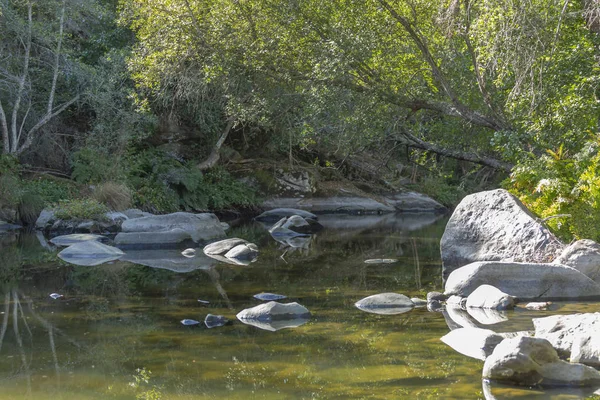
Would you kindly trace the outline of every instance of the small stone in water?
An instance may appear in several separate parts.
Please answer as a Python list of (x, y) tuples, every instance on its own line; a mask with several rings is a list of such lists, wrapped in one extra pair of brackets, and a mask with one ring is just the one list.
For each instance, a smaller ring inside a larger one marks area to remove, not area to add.
[(210, 304), (210, 302), (206, 300), (198, 299), (198, 302), (202, 304)]
[(200, 324), (200, 322), (192, 319), (184, 319), (180, 321), (183, 325), (188, 326), (196, 325)]
[(196, 252), (196, 250), (192, 248), (188, 248), (188, 249), (183, 250), (181, 254), (186, 257), (191, 258), (195, 256)]
[(525, 305), (525, 308), (529, 310), (547, 310), (547, 308), (553, 303), (551, 302), (532, 302)]
[(369, 259), (364, 261), (365, 264), (389, 264), (397, 262), (399, 260), (393, 259)]
[(287, 296), (283, 295), (276, 294), (270, 293), (262, 293), (252, 296), (255, 298), (259, 300), (266, 301), (274, 301), (287, 298)]
[(63, 295), (57, 293), (53, 293), (49, 295), (51, 298), (55, 300), (59, 298), (64, 297)]
[(221, 327), (227, 324), (228, 320), (223, 316), (218, 315), (208, 314), (205, 319), (204, 322), (207, 328)]

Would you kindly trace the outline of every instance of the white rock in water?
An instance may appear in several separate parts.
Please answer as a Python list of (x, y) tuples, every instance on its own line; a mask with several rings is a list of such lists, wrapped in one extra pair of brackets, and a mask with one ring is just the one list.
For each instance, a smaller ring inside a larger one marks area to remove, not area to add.
[(481, 360), (485, 360), (493, 351), (498, 344), (505, 338), (491, 330), (475, 328), (460, 328), (451, 331), (440, 339), (443, 342), (458, 352), (467, 356)]
[(277, 320), (281, 320), (301, 318), (308, 318), (311, 314), (307, 308), (295, 302), (291, 303), (280, 303), (273, 301), (240, 311), (236, 316), (240, 321), (249, 320), (268, 321)]
[(48, 296), (55, 300), (59, 298), (65, 297), (63, 295), (56, 293), (52, 293)]
[(188, 249), (183, 250), (181, 254), (185, 257), (191, 258), (195, 256), (196, 254), (196, 250), (192, 248), (188, 248)]
[(478, 308), (498, 310), (506, 310), (514, 308), (514, 298), (495, 287), (490, 285), (485, 284), (480, 286), (468, 296), (466, 303), (466, 307), (471, 308)]
[(414, 308), (415, 304), (407, 296), (396, 293), (383, 293), (366, 297), (356, 302), (355, 306), (362, 311), (379, 314), (398, 314), (410, 311)]

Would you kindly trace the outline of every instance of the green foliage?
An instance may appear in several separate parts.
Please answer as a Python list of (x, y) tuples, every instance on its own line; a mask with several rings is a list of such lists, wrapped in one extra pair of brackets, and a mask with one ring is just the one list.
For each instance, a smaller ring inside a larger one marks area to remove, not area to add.
[(55, 209), (55, 214), (57, 218), (65, 220), (77, 219), (96, 219), (96, 220), (105, 218), (104, 214), (110, 210), (104, 205), (93, 199), (73, 199), (59, 202)]
[(564, 240), (569, 241), (574, 237), (579, 239), (584, 238), (600, 240), (600, 177), (600, 143), (597, 139), (587, 143), (580, 152), (570, 155), (562, 144), (555, 150), (548, 150), (546, 154), (541, 157), (529, 160), (516, 168), (509, 179), (504, 183), (507, 188), (520, 198), (527, 207), (542, 218), (558, 216), (547, 221), (548, 226)]
[(65, 179), (61, 179), (48, 176), (39, 176), (28, 179), (22, 179), (21, 184), (23, 188), (24, 192), (30, 193), (42, 199), (45, 207), (60, 201), (79, 197), (80, 187), (72, 182)]
[(191, 162), (182, 162), (156, 149), (150, 149), (135, 153), (128, 157), (127, 182), (133, 190), (133, 200), (136, 207), (156, 213), (173, 212), (181, 209), (191, 211), (215, 210), (241, 206), (250, 206), (256, 203), (257, 199), (253, 191), (234, 179), (231, 175), (221, 168), (216, 168), (204, 174)]
[(72, 154), (72, 166), (73, 170), (72, 174), (72, 178), (78, 182), (87, 184), (91, 183), (95, 184), (113, 179), (114, 179), (117, 172), (115, 163), (113, 159), (103, 152), (90, 148), (84, 148)]
[(100, 203), (104, 204), (112, 210), (117, 211), (122, 211), (127, 209), (130, 207), (132, 200), (132, 194), (128, 187), (121, 183), (111, 182), (107, 182), (97, 186), (92, 193), (92, 197)]
[(414, 189), (431, 197), (447, 207), (454, 207), (469, 193), (464, 189), (462, 184), (450, 183), (447, 177), (436, 175), (428, 175), (421, 181), (413, 186)]

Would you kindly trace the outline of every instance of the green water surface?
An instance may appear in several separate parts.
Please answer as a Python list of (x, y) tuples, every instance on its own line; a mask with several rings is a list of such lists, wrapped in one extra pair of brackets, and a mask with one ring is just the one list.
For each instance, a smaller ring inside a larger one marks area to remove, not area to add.
[[(306, 248), (286, 248), (272, 239), (262, 224), (249, 221), (231, 229), (227, 236), (247, 238), (261, 248), (258, 260), (248, 266), (235, 266), (217, 262), (194, 265), (181, 256), (181, 264), (160, 261), (160, 251), (135, 252), (137, 259), (152, 258), (151, 266), (122, 261), (94, 267), (70, 266), (56, 257), (57, 250), (42, 248), (43, 241), (33, 233), (0, 235), (0, 312), (0, 399), (362, 399), (562, 399), (593, 398), (590, 393), (577, 391), (545, 391), (493, 385), (483, 390), (481, 378), (482, 362), (457, 353), (438, 339), (450, 331), (443, 313), (418, 309), (399, 315), (366, 314), (353, 306), (356, 301), (369, 295), (391, 291), (424, 298), (428, 291), (442, 289), (439, 241), (447, 219), (430, 216), (385, 216), (361, 217), (330, 216), (322, 219), (326, 229), (311, 237)], [(313, 317), (301, 326), (274, 331), (262, 330), (235, 320), (238, 311), (261, 303), (251, 296), (262, 291), (283, 294), (309, 308)], [(556, 311), (512, 311), (507, 321), (488, 327), (500, 332), (532, 329), (531, 318), (560, 313), (599, 311), (598, 304), (562, 304)], [(225, 316), (232, 322), (224, 327), (184, 326), (179, 321), (186, 318), (202, 321), (208, 313)], [(370, 258), (395, 258), (397, 263), (377, 265), (363, 263)], [(55, 301), (48, 296), (55, 292), (65, 296)], [(168, 256), (180, 254), (173, 249)], [(197, 299), (211, 302), (205, 306)]]

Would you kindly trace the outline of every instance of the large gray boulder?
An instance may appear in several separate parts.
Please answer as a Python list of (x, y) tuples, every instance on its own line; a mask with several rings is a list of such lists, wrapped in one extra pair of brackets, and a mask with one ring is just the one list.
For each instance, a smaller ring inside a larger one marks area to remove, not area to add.
[(563, 251), (554, 262), (555, 263), (566, 265), (578, 270), (596, 282), (600, 284), (600, 245), (594, 241), (586, 239), (582, 239), (575, 242), (567, 247)]
[(600, 299), (600, 285), (578, 271), (567, 266), (555, 264), (541, 264), (494, 262), (475, 262), (453, 271), (448, 278), (445, 285), (445, 294), (452, 295), (468, 296), (481, 285), (488, 284), (493, 286), (504, 292), (521, 300), (534, 300), (539, 301), (557, 299)]
[(69, 263), (82, 266), (94, 266), (120, 259), (124, 254), (120, 249), (100, 243), (92, 240), (93, 241), (86, 241), (74, 244), (61, 251), (58, 255), (59, 258)]
[(539, 385), (543, 387), (556, 386), (584, 386), (600, 384), (600, 372), (591, 367), (580, 364), (570, 363), (560, 360), (556, 351), (548, 341), (544, 339), (524, 336), (510, 339), (506, 339), (496, 346), (492, 354), (486, 359), (483, 369), (483, 378), (503, 383), (527, 386)]
[(505, 310), (514, 308), (514, 297), (507, 294), (495, 287), (490, 285), (481, 285), (468, 296), (466, 302), (466, 307), (471, 308), (478, 308), (498, 310)]
[[(533, 319), (535, 331), (535, 337), (543, 338), (549, 341), (557, 350), (561, 356), (567, 357), (572, 354), (574, 343), (577, 342), (579, 347), (581, 345), (580, 338), (585, 338), (592, 334), (597, 337), (600, 333), (600, 313), (586, 313), (584, 314), (558, 315)], [(600, 359), (596, 359), (596, 363), (600, 363)], [(583, 352), (578, 349), (578, 353)]]
[(440, 339), (444, 343), (463, 355), (481, 360), (485, 360), (493, 351), (498, 344), (504, 340), (504, 337), (491, 330), (475, 328), (459, 328), (451, 331)]
[(150, 216), (125, 220), (122, 225), (122, 232), (130, 233), (149, 232), (163, 232), (170, 231), (174, 229), (180, 229), (188, 233), (193, 241), (197, 242), (226, 236), (225, 232), (222, 227), (217, 217), (211, 213), (205, 213), (197, 214), (182, 212), (179, 212), (170, 214)]
[(117, 234), (114, 240), (115, 244), (119, 246), (144, 247), (165, 247), (174, 246), (187, 240), (192, 240), (191, 235), (186, 231), (180, 228), (175, 228), (164, 231), (142, 232), (121, 232)]
[(465, 197), (454, 211), (447, 225), (441, 241), (441, 251), (444, 279), (457, 268), (478, 261), (501, 261), (539, 263), (550, 262), (563, 250), (564, 245), (526, 209), (518, 199), (505, 190), (498, 189), (474, 194)]
[(362, 311), (379, 314), (401, 314), (412, 310), (416, 306), (407, 296), (396, 293), (383, 293), (366, 297), (356, 302), (355, 306)]

